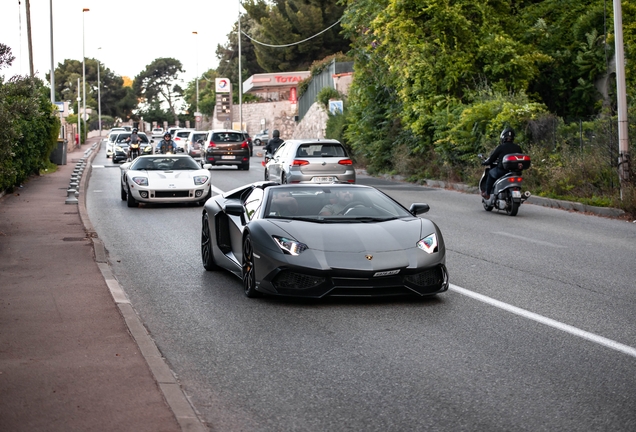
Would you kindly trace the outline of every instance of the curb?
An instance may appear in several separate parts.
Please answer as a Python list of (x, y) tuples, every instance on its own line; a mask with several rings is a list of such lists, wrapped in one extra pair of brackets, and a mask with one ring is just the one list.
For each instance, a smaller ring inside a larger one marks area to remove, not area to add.
[(206, 432), (210, 430), (202, 423), (185, 393), (134, 309), (124, 290), (114, 276), (107, 258), (107, 253), (103, 243), (98, 237), (90, 221), (86, 207), (86, 193), (92, 170), (92, 163), (100, 148), (100, 142), (98, 141), (92, 145), (93, 151), (88, 157), (84, 174), (80, 181), (79, 214), (87, 236), (92, 240), (96, 263), (110, 291), (111, 295), (142, 355), (146, 361), (154, 378), (162, 392), (165, 400), (175, 416), (183, 432)]
[[(570, 211), (593, 214), (599, 216), (614, 218), (620, 218), (626, 216), (626, 211), (615, 208), (592, 206), (576, 202), (547, 198), (533, 195), (525, 202), (530, 204)], [(479, 194), (479, 190), (477, 186), (472, 186), (461, 183), (454, 183), (436, 180), (424, 180), (419, 184), (437, 188), (449, 189), (472, 194)], [(385, 175), (379, 176), (371, 176), (389, 180), (408, 183), (403, 176)], [(356, 170), (359, 174), (370, 175), (364, 170)]]

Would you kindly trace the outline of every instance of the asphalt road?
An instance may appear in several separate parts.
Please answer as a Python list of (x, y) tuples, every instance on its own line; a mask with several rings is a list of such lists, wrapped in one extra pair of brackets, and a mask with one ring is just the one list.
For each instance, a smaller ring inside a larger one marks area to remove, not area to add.
[[(201, 207), (178, 206), (128, 208), (119, 195), (119, 172), (102, 150), (94, 161), (86, 202), (91, 222), (106, 246), (113, 271), (204, 421), (215, 431), (524, 431), (561, 430), (636, 431), (636, 224), (523, 204), (516, 218), (484, 211), (477, 196), (360, 176), (359, 183), (375, 185), (404, 204), (426, 201), (432, 208), (426, 215), (441, 227), (447, 246), (447, 261), (452, 287), (450, 291), (425, 301), (389, 300), (350, 300), (298, 301), (266, 298), (248, 299), (243, 294), (240, 280), (226, 272), (205, 272), (200, 259)], [(254, 155), (250, 171), (219, 167), (211, 169), (214, 187), (224, 191), (263, 178), (260, 158)]]

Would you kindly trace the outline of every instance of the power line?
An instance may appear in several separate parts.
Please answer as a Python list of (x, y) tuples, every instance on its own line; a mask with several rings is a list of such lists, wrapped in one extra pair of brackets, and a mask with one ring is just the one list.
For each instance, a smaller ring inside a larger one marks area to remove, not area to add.
[(329, 30), (341, 22), (342, 18), (341, 18), (329, 27), (314, 35), (301, 41), (289, 44), (279, 45), (274, 45), (261, 42), (254, 39), (244, 32), (242, 30), (241, 33), (253, 42), (261, 45), (273, 48), (279, 48), (288, 47), (301, 44), (316, 37)]

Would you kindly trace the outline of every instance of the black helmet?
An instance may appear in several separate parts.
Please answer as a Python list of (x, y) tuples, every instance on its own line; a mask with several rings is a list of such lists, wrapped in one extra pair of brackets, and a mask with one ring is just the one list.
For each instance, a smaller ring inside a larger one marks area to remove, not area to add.
[(137, 133), (138, 131), (137, 127), (136, 129), (135, 127), (132, 131), (133, 133)]
[(164, 138), (168, 137), (171, 138), (171, 136), (170, 132), (166, 132), (164, 135)]
[(280, 137), (280, 133), (279, 130), (274, 130), (273, 132), (273, 136), (274, 138), (278, 138)]
[(501, 133), (500, 138), (500, 142), (504, 142), (508, 141), (512, 142), (513, 141), (515, 137), (515, 133), (513, 129), (509, 127), (506, 127)]

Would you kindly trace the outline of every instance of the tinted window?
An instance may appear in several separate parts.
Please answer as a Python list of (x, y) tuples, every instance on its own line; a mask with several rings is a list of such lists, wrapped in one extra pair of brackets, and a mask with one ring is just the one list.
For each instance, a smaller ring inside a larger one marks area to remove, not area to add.
[(243, 142), (243, 134), (236, 132), (216, 132), (212, 134), (212, 139), (215, 143), (232, 142)]
[(193, 134), (192, 136), (192, 140), (193, 142), (197, 142), (199, 140), (205, 140), (207, 134), (205, 133), (202, 133), (198, 134)]
[(303, 157), (347, 157), (344, 147), (342, 145), (333, 143), (327, 143), (323, 144), (319, 143), (312, 143), (310, 144), (304, 144), (298, 147), (296, 156)]
[(172, 170), (198, 170), (202, 168), (192, 158), (186, 157), (181, 157), (177, 158), (171, 157), (155, 157), (149, 158), (137, 158), (131, 166), (131, 170), (159, 170), (163, 171)]
[[(122, 133), (117, 136), (117, 138), (116, 142), (119, 143), (123, 143), (130, 137), (131, 133)], [(148, 139), (146, 135), (138, 134), (139, 138), (142, 143), (149, 143)]]
[(189, 136), (190, 132), (191, 131), (180, 131), (182, 132), (177, 132), (176, 135), (177, 136), (181, 138), (187, 138)]

